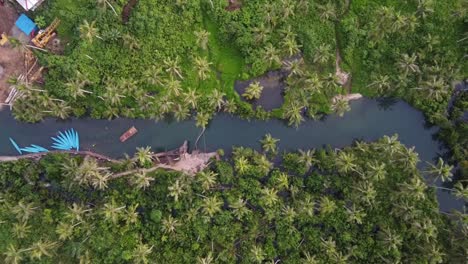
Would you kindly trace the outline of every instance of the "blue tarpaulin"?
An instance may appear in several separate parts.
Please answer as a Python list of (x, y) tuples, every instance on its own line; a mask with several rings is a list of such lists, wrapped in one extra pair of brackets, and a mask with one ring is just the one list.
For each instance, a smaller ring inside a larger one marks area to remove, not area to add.
[(17, 20), (15, 24), (19, 29), (27, 35), (30, 36), (32, 32), (34, 32), (38, 30), (38, 28), (36, 24), (28, 17), (24, 14), (21, 14), (19, 18)]

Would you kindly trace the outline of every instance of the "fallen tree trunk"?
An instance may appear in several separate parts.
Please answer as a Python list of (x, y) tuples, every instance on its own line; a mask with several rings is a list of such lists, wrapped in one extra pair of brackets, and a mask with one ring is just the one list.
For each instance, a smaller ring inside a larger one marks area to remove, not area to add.
[(17, 156), (0, 156), (0, 162), (6, 162), (17, 161), (23, 159), (39, 159), (49, 154), (54, 154), (59, 153), (77, 155), (86, 156), (90, 156), (95, 158), (101, 160), (112, 162), (118, 162), (118, 160), (113, 159), (109, 157), (89, 151), (77, 151), (57, 150), (53, 150), (48, 152), (35, 153)]

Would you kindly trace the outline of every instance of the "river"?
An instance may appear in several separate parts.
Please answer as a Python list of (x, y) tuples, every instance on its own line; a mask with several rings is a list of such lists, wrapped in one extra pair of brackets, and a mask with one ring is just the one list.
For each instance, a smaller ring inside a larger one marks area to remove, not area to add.
[[(279, 120), (259, 121), (247, 121), (225, 114), (218, 114), (210, 123), (198, 144), (199, 149), (206, 151), (213, 151), (221, 148), (229, 152), (233, 146), (244, 146), (260, 149), (259, 140), (267, 133), (271, 133), (273, 137), (281, 139), (278, 146), (281, 150), (288, 150), (318, 148), (328, 144), (334, 147), (341, 147), (349, 145), (356, 139), (372, 141), (386, 135), (398, 134), (401, 142), (409, 147), (414, 146), (421, 160), (421, 165), (426, 161), (432, 161), (444, 151), (441, 146), (433, 137), (438, 128), (426, 128), (423, 114), (402, 101), (397, 101), (384, 107), (382, 103), (376, 100), (366, 98), (351, 102), (351, 110), (342, 117), (331, 115), (320, 121), (308, 120), (297, 128), (289, 127)], [(49, 148), (52, 143), (50, 137), (55, 136), (57, 132), (72, 128), (80, 132), (81, 150), (91, 150), (95, 152), (117, 158), (122, 157), (124, 153), (131, 155), (135, 152), (136, 147), (145, 146), (151, 146), (154, 151), (177, 148), (185, 139), (193, 143), (200, 133), (193, 120), (181, 122), (169, 122), (165, 121), (157, 122), (150, 120), (121, 118), (113, 120), (94, 120), (89, 118), (75, 119), (60, 121), (53, 119), (47, 119), (40, 123), (28, 124), (15, 121), (9, 111), (3, 109), (0, 113), (0, 155), (13, 155), (17, 154), (7, 138), (12, 137), (21, 147), (34, 144)], [(464, 204), (462, 200), (457, 200), (447, 192), (439, 190), (437, 194), (441, 210), (461, 209)], [(119, 136), (131, 126), (135, 126), (139, 130), (138, 134), (124, 143), (120, 143)]]

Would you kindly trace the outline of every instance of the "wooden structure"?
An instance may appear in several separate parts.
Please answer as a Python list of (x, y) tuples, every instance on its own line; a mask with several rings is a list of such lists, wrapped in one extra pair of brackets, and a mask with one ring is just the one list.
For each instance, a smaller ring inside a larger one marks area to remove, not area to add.
[(44, 30), (39, 31), (35, 38), (31, 39), (34, 44), (34, 45), (40, 48), (44, 48), (50, 40), (50, 39), (56, 35), (55, 31), (60, 23), (60, 20), (56, 17), (53, 22)]
[(135, 135), (138, 131), (133, 125), (131, 128), (127, 130), (124, 134), (121, 135), (120, 140), (122, 143), (129, 139), (131, 137)]

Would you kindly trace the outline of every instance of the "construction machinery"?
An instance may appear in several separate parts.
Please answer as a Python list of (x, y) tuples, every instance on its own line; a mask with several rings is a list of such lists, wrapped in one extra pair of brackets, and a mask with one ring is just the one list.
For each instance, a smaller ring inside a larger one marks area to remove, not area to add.
[(40, 48), (44, 48), (50, 40), (50, 39), (56, 35), (55, 31), (60, 23), (60, 20), (56, 17), (51, 24), (44, 30), (40, 30), (38, 34), (31, 40), (34, 44), (34, 45)]
[(0, 46), (4, 46), (8, 41), (8, 35), (7, 37), (6, 33), (2, 33), (0, 37)]

